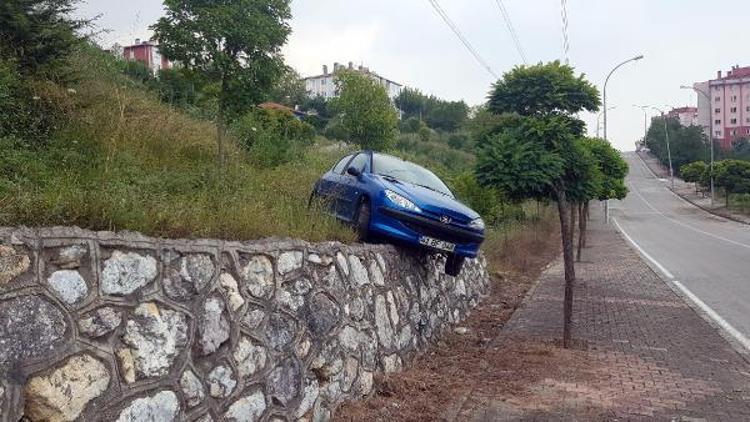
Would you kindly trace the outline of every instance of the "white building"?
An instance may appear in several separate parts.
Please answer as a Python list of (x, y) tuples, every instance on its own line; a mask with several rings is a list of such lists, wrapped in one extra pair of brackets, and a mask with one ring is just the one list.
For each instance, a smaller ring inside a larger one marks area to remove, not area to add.
[(668, 117), (674, 118), (678, 120), (682, 126), (686, 127), (695, 126), (699, 126), (698, 113), (698, 108), (686, 106), (687, 107), (674, 108), (668, 112)]
[[(323, 73), (320, 75), (303, 78), (308, 95), (313, 96), (321, 96), (327, 99), (333, 98), (338, 96), (338, 92), (335, 80), (335, 72), (348, 68), (338, 63), (334, 63), (333, 72), (329, 72), (327, 64), (322, 66)], [(390, 98), (393, 99), (397, 97), (403, 89), (403, 85), (383, 77), (372, 71), (368, 68), (361, 66), (355, 67), (353, 62), (349, 62), (348, 69), (356, 71), (367, 75), (384, 87)]]

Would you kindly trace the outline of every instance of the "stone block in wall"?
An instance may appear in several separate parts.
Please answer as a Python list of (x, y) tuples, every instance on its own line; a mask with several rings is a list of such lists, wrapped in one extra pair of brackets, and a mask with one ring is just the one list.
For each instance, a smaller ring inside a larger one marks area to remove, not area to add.
[(79, 308), (96, 299), (98, 283), (91, 242), (85, 240), (67, 239), (43, 239), (41, 247), (40, 271), (42, 283), (54, 296), (68, 307)]
[(36, 254), (31, 239), (23, 239), (14, 236), (13, 238), (9, 237), (4, 239), (0, 238), (0, 293), (27, 286), (34, 285), (36, 281), (34, 270), (36, 262)]

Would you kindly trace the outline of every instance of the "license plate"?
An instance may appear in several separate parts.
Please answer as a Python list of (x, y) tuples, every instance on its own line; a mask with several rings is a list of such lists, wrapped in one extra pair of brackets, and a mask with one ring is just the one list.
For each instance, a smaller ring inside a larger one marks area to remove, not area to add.
[(449, 252), (453, 252), (455, 249), (455, 244), (432, 238), (425, 236), (421, 236), (419, 239), (420, 244), (426, 246), (440, 250)]

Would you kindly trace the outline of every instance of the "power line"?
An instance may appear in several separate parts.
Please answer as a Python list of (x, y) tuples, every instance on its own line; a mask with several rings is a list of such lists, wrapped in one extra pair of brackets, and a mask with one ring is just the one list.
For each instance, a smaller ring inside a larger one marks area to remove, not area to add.
[(570, 43), (568, 35), (568, 24), (569, 24), (567, 12), (567, 0), (561, 0), (561, 12), (562, 24), (563, 40), (563, 44), (565, 63), (569, 65), (569, 57)]
[(502, 0), (494, 0), (505, 22), (507, 28), (509, 32), (517, 50), (525, 65), (528, 63), (525, 53), (523, 49), (516, 31), (513, 25), (508, 12)]
[(428, 0), (436, 12), (449, 27), (478, 63), (490, 73), (495, 79), (499, 79), (499, 76), (492, 69), (471, 44), (463, 35), (460, 30), (438, 3), (437, 0)]

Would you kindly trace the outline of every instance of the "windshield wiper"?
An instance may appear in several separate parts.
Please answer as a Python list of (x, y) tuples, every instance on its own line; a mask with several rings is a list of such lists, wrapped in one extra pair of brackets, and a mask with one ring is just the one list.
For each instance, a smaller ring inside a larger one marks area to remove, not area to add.
[(416, 183), (411, 183), (414, 184), (416, 186), (422, 187), (427, 189), (441, 194), (445, 196), (449, 196), (450, 197), (448, 194), (439, 190), (429, 186)]
[(394, 182), (401, 182), (400, 180), (394, 177), (394, 176), (377, 173), (376, 174), (378, 175), (389, 181)]

